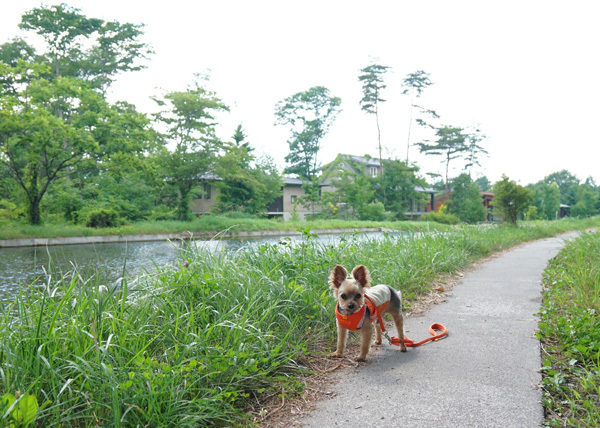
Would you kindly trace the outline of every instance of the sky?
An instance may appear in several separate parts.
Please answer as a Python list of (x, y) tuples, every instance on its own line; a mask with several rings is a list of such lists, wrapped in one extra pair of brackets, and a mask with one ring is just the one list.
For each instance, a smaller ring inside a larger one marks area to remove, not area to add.
[[(470, 129), (477, 127), (487, 138), (481, 143), (488, 153), (471, 172), (474, 179), (485, 175), (493, 184), (504, 174), (521, 185), (534, 184), (553, 172), (567, 170), (583, 182), (590, 176), (600, 185), (598, 122), (600, 118), (600, 62), (598, 56), (600, 3), (595, 0), (556, 1), (552, 0), (457, 1), (449, 0), (396, 1), (278, 0), (169, 0), (62, 0), (86, 16), (145, 25), (143, 41), (151, 45), (154, 52), (145, 63), (146, 69), (121, 75), (108, 93), (109, 101), (123, 100), (135, 104), (140, 112), (153, 113), (157, 107), (150, 97), (187, 89), (196, 73), (210, 73), (208, 85), (230, 108), (230, 112), (219, 116), (218, 137), (229, 140), (240, 123), (257, 155), (270, 155), (281, 170), (285, 167), (290, 129), (275, 123), (274, 108), (279, 101), (315, 86), (323, 86), (342, 100), (342, 111), (321, 143), (318, 159), (322, 164), (332, 161), (338, 153), (379, 157), (375, 117), (361, 110), (362, 87), (358, 79), (361, 69), (375, 62), (389, 67), (379, 117), (383, 158), (409, 159), (420, 167), (420, 174), (445, 173), (441, 157), (422, 154), (415, 145), (407, 148), (411, 99), (402, 93), (401, 80), (418, 69), (427, 72), (433, 83), (416, 103), (439, 114), (439, 124)], [(35, 44), (35, 35), (18, 30), (21, 14), (34, 8), (59, 3), (28, 0), (0, 0), (0, 44), (18, 35)], [(411, 144), (435, 139), (433, 133), (412, 124)], [(465, 163), (456, 159), (450, 163), (450, 177), (458, 175)]]

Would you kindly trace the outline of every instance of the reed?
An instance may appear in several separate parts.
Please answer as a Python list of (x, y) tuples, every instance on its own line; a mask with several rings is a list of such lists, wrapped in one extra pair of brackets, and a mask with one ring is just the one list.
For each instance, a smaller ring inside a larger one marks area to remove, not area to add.
[(0, 355), (0, 427), (12, 417), (24, 427), (27, 421), (15, 409), (28, 405), (36, 424), (43, 427), (133, 426), (237, 426), (251, 423), (246, 413), (251, 402), (256, 409), (269, 395), (298, 393), (303, 386), (295, 377), (304, 370), (303, 362), (311, 353), (320, 352), (323, 342), (329, 350), (334, 339), (333, 301), (326, 283), (329, 271), (338, 263), (350, 269), (359, 263), (369, 266), (374, 283), (387, 283), (402, 291), (408, 304), (431, 289), (430, 282), (442, 274), (451, 274), (490, 253), (530, 240), (577, 228), (590, 227), (591, 221), (542, 223), (520, 228), (496, 226), (452, 228), (446, 232), (409, 233), (377, 240), (350, 233), (334, 245), (316, 241), (307, 229), (301, 242), (284, 241), (247, 251), (211, 253), (190, 242), (183, 250), (178, 267), (159, 267), (132, 280), (123, 279), (106, 284), (100, 272), (84, 277), (76, 271), (50, 282), (42, 289), (23, 290), (9, 305), (2, 305)]

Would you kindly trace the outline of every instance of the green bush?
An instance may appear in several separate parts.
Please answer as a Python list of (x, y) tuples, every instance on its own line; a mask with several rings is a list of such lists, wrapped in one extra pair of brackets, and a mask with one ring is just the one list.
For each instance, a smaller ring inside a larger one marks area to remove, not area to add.
[(388, 219), (388, 214), (385, 210), (384, 204), (380, 202), (375, 202), (366, 205), (360, 212), (360, 220), (373, 221), (384, 221)]
[(120, 225), (120, 221), (118, 213), (115, 210), (102, 208), (88, 212), (86, 227), (98, 228), (117, 227)]
[(432, 213), (425, 214), (420, 217), (420, 221), (431, 221), (439, 223), (452, 225), (460, 223), (460, 219), (456, 216), (452, 214), (445, 214), (437, 212), (430, 212)]

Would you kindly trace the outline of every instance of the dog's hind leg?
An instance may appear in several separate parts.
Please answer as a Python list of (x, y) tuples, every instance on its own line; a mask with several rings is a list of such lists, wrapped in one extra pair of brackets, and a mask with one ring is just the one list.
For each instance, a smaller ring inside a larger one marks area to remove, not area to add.
[(402, 342), (405, 338), (404, 329), (403, 317), (401, 312), (397, 313), (394, 312), (390, 312), (395, 324), (399, 340), (400, 340), (400, 345), (402, 353), (407, 351), (406, 345)]

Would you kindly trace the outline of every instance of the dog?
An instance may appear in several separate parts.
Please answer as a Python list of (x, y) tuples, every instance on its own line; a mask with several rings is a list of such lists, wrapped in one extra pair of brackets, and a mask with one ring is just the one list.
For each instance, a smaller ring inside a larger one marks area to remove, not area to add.
[[(348, 279), (348, 272), (342, 265), (336, 265), (329, 275), (329, 284), (337, 301), (336, 307), (337, 341), (337, 347), (332, 357), (337, 358), (342, 357), (345, 350), (348, 330), (359, 330), (361, 334), (360, 354), (355, 361), (365, 361), (370, 348), (373, 330), (373, 323), (375, 323), (376, 333), (375, 344), (382, 344), (382, 332), (377, 317), (377, 311), (382, 316), (387, 313), (391, 315), (394, 321), (400, 341), (401, 352), (406, 352), (406, 347), (404, 343), (404, 325), (401, 304), (401, 294), (388, 285), (381, 284), (371, 287), (370, 271), (363, 265), (356, 266), (352, 271), (352, 275)], [(378, 309), (374, 312), (374, 306)]]

